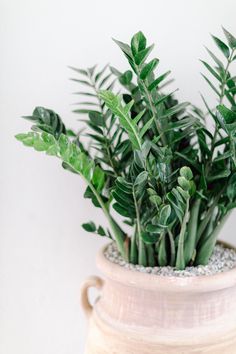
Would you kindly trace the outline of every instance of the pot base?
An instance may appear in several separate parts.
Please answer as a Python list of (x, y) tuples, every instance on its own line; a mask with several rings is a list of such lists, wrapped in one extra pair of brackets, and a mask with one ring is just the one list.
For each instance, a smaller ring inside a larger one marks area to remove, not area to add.
[[(150, 338), (150, 336), (140, 334), (138, 337), (136, 331), (132, 332), (129, 327), (126, 331), (116, 330), (99, 318), (95, 311), (90, 319), (89, 329), (85, 354), (236, 354), (236, 339), (235, 332), (218, 337), (217, 341), (215, 336), (211, 337), (210, 333), (206, 333), (206, 337), (204, 341), (201, 337), (201, 343), (196, 343), (197, 335), (192, 337), (192, 343), (184, 344), (186, 343), (168, 343), (168, 337), (166, 343), (162, 343), (159, 337)], [(189, 342), (189, 337), (186, 341)]]

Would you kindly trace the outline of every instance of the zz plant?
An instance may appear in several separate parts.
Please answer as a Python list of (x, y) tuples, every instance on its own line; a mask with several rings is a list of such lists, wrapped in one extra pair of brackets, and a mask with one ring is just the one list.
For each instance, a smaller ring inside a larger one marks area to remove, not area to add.
[[(231, 211), (236, 205), (236, 77), (230, 74), (230, 65), (236, 58), (236, 39), (223, 28), (227, 43), (212, 35), (213, 39), (223, 59), (221, 59), (207, 48), (212, 64), (201, 61), (207, 73), (202, 76), (217, 97), (217, 106), (211, 109), (203, 96), (202, 99), (207, 113), (187, 102), (179, 103), (174, 97), (174, 92), (165, 93), (170, 71), (156, 75), (159, 59), (149, 59), (153, 46), (148, 44), (142, 32), (136, 33), (128, 44), (115, 40), (128, 61), (130, 69), (122, 73), (113, 67), (105, 66), (101, 71), (95, 66), (86, 70), (73, 68), (78, 77), (75, 81), (87, 89), (77, 93), (87, 98), (75, 112), (86, 116), (86, 134), (90, 139), (90, 143), (86, 145), (81, 140), (82, 133), (76, 133), (66, 128), (58, 114), (51, 110), (41, 107), (35, 108), (32, 115), (24, 117), (34, 123), (29, 133), (17, 134), (16, 138), (25, 145), (59, 158), (64, 168), (81, 176), (88, 186), (83, 197), (90, 198), (95, 207), (100, 207), (105, 215), (109, 224), (109, 229), (97, 226), (92, 221), (82, 225), (85, 230), (107, 237), (115, 241), (119, 251), (126, 261), (145, 266), (164, 266), (169, 265), (181, 270), (188, 265), (207, 264), (212, 253), (220, 230)], [(116, 214), (120, 214), (124, 219), (125, 226), (118, 225)], [(209, 118), (213, 122), (211, 130), (205, 123)]]

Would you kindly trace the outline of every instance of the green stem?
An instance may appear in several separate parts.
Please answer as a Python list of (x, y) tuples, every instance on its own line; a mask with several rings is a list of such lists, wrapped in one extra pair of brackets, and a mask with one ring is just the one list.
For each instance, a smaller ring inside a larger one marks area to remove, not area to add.
[(104, 111), (103, 105), (101, 100), (99, 96), (99, 92), (96, 85), (95, 81), (90, 74), (90, 81), (93, 89), (96, 95), (96, 97), (98, 101), (100, 112), (102, 114), (104, 121), (103, 130), (103, 134), (105, 138), (105, 147), (107, 154), (108, 159), (110, 164), (110, 166), (113, 170), (116, 177), (118, 177), (118, 172), (117, 174), (116, 168), (113, 162), (112, 156), (111, 155), (110, 146), (108, 145), (107, 138), (107, 136), (110, 141), (111, 139), (110, 134), (108, 129), (107, 126)]
[(103, 211), (108, 221), (115, 238), (117, 245), (118, 249), (122, 256), (127, 262), (129, 259), (126, 248), (125, 247), (125, 236), (124, 232), (123, 232), (115, 221), (110, 214), (101, 197), (92, 184), (85, 179), (84, 179), (89, 186), (95, 196)]
[(230, 215), (232, 211), (232, 209), (230, 212), (226, 213), (213, 231), (205, 238), (200, 247), (198, 251), (196, 256), (195, 265), (204, 265), (208, 264), (210, 258), (213, 252), (216, 242), (217, 238), (225, 223)]
[(158, 116), (156, 108), (151, 96), (151, 94), (150, 94), (147, 86), (145, 80), (142, 80), (140, 77), (141, 71), (137, 65), (135, 65), (135, 68), (139, 79), (142, 84), (145, 94), (151, 110), (151, 112), (154, 118), (154, 123), (155, 121), (157, 131), (160, 137), (163, 144), (163, 146), (165, 146), (167, 145), (167, 141), (165, 135), (163, 134), (160, 122), (158, 120)]
[(171, 231), (169, 229), (168, 231), (170, 246), (170, 266), (174, 267), (175, 263), (176, 252), (175, 247), (174, 237)]
[(227, 64), (224, 71), (224, 76), (222, 84), (220, 97), (219, 104), (222, 104), (223, 102), (223, 101), (225, 94), (225, 88), (227, 80), (227, 75), (229, 67), (232, 62), (234, 56), (234, 52), (235, 50), (233, 49), (230, 56), (227, 61)]
[(185, 268), (184, 246), (185, 236), (188, 218), (189, 206), (189, 197), (186, 201), (186, 206), (185, 213), (183, 219), (179, 236), (178, 248), (177, 252), (176, 267), (178, 270), (184, 270)]
[(199, 199), (195, 200), (195, 201), (191, 209), (190, 215), (190, 219), (188, 225), (188, 231), (187, 236), (188, 234), (184, 247), (185, 259), (185, 263), (188, 264), (191, 260), (194, 253), (194, 251), (196, 247), (197, 231), (198, 223), (199, 212), (201, 201), (200, 197)]
[(148, 265), (150, 267), (154, 267), (155, 265), (155, 256), (153, 248), (153, 246), (149, 244), (147, 244), (146, 247), (147, 251)]
[(138, 252), (136, 238), (136, 232), (132, 235), (131, 239), (131, 243), (130, 256), (130, 263), (135, 264), (137, 264), (138, 260)]
[(134, 188), (133, 186), (133, 196), (135, 208), (136, 216), (136, 221), (138, 240), (138, 264), (140, 265), (147, 266), (147, 257), (146, 252), (145, 245), (142, 239), (141, 234), (141, 225), (140, 218), (139, 209), (135, 193)]
[(197, 245), (201, 238), (203, 233), (205, 230), (211, 218), (213, 212), (218, 203), (219, 200), (222, 193), (222, 190), (217, 196), (213, 202), (213, 203), (209, 208), (204, 218), (200, 223), (197, 233), (196, 245)]
[(158, 255), (158, 262), (159, 266), (166, 266), (168, 263), (166, 247), (166, 236), (164, 231), (161, 236), (161, 239), (159, 244)]

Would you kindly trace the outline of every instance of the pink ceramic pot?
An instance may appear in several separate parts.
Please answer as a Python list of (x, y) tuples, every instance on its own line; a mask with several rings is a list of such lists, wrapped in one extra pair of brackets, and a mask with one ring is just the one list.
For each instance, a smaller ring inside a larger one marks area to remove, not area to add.
[[(104, 248), (99, 253), (97, 259), (97, 266), (104, 276), (104, 280), (98, 277), (89, 277), (82, 286), (82, 305), (89, 319), (89, 329), (85, 354), (167, 354), (171, 353), (180, 354), (198, 354), (202, 353), (215, 354), (236, 354), (236, 269), (212, 276), (204, 276), (185, 278), (165, 277), (128, 270), (110, 262), (104, 256)], [(97, 287), (100, 291), (100, 296), (92, 309), (88, 299), (87, 291), (89, 287)]]

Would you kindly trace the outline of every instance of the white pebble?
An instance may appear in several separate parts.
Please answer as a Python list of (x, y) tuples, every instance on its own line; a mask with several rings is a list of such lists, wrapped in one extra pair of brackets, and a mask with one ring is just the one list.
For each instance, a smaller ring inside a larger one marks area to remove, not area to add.
[(136, 265), (125, 262), (119, 253), (117, 248), (115, 244), (110, 244), (105, 251), (105, 255), (108, 260), (123, 267), (127, 269), (144, 273), (149, 273), (157, 275), (165, 276), (188, 277), (193, 276), (212, 275), (226, 271), (236, 267), (236, 251), (233, 249), (229, 249), (225, 248), (221, 245), (216, 245), (213, 253), (209, 261), (208, 265), (204, 266), (200, 265), (195, 267), (191, 266), (182, 271), (177, 270), (174, 268), (169, 266), (163, 267), (145, 267), (141, 265)]

